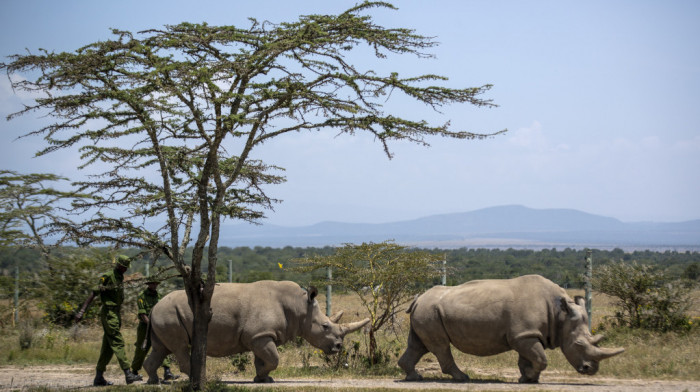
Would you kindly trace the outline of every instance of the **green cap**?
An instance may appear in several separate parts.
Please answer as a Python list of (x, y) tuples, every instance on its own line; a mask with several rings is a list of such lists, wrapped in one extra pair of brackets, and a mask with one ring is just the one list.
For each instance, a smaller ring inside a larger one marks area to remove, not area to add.
[(146, 284), (150, 284), (153, 283), (158, 284), (161, 282), (155, 277), (147, 277), (145, 281)]
[(116, 260), (117, 265), (122, 266), (126, 268), (129, 268), (131, 262), (131, 258), (125, 255), (119, 255)]

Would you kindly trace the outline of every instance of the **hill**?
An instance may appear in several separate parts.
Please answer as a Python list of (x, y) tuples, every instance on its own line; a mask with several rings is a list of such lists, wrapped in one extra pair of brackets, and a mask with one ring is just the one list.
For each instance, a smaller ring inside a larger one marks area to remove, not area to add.
[(514, 205), (487, 208), (469, 212), (435, 215), (412, 220), (378, 224), (323, 222), (309, 226), (289, 227), (265, 224), (261, 225), (240, 224), (222, 225), (221, 246), (322, 246), (346, 243), (377, 242), (392, 239), (399, 243), (431, 248), (448, 248), (471, 247), (500, 248), (508, 247), (537, 248), (568, 247), (576, 248), (591, 247), (606, 249), (618, 248), (639, 249), (700, 249), (700, 220), (672, 223), (640, 222), (628, 223), (612, 218), (587, 213), (571, 209), (535, 209)]

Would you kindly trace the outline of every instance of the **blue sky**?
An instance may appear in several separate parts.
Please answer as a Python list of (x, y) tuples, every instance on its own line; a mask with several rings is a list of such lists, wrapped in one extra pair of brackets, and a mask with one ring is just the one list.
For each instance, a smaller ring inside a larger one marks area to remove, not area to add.
[[(267, 222), (294, 226), (329, 221), (380, 223), (507, 204), (520, 204), (535, 208), (571, 208), (628, 221), (681, 221), (700, 218), (700, 25), (700, 1), (471, 1), (395, 2), (399, 10), (373, 12), (377, 22), (387, 26), (412, 28), (425, 36), (435, 36), (441, 45), (430, 50), (437, 58), (392, 57), (385, 61), (359, 56), (354, 61), (383, 73), (395, 71), (404, 76), (432, 73), (448, 76), (453, 88), (494, 84), (487, 96), (500, 106), (489, 110), (453, 105), (439, 114), (399, 99), (387, 103), (388, 108), (404, 116), (441, 123), (449, 120), (455, 129), (492, 133), (507, 127), (509, 133), (482, 141), (431, 139), (429, 148), (403, 142), (393, 145), (394, 159), (388, 161), (379, 144), (367, 136), (338, 136), (321, 132), (286, 136), (264, 146), (256, 157), (286, 169), (287, 183), (269, 189), (269, 195), (285, 201), (269, 214)], [(343, 12), (356, 1), (61, 1), (5, 0), (0, 3), (0, 57), (42, 48), (65, 52), (110, 36), (109, 27), (135, 31), (186, 21), (248, 26), (247, 17), (278, 22), (295, 20), (299, 14)], [(29, 116), (8, 122), (3, 119), (31, 97), (14, 95), (4, 74), (0, 79), (0, 167), (25, 172), (52, 172), (73, 178), (79, 174), (77, 152), (31, 158), (43, 141), (38, 138), (14, 140), (41, 120)]]

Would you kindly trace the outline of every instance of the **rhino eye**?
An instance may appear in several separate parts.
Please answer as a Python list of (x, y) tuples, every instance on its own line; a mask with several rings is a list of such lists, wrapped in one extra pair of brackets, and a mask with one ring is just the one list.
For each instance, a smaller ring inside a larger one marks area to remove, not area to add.
[(327, 323), (324, 323), (322, 326), (322, 327), (324, 331), (328, 331), (330, 327)]

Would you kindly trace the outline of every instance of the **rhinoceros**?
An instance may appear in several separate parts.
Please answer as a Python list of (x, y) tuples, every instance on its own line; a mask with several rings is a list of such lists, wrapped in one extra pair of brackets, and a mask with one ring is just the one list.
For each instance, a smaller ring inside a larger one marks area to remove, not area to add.
[(537, 383), (541, 372), (547, 367), (547, 361), (544, 350), (560, 347), (569, 363), (581, 374), (592, 375), (597, 372), (600, 361), (623, 352), (623, 348), (610, 349), (597, 347), (603, 335), (593, 336), (589, 331), (584, 299), (578, 296), (573, 301), (563, 289), (551, 281), (539, 275), (527, 275), (512, 279), (502, 280), (475, 280), (453, 287), (435, 286), (416, 298), (407, 311), (410, 315), (410, 328), (407, 348), (399, 360), (399, 366), (406, 372), (406, 381), (418, 381), (423, 378), (414, 370), (416, 364), (425, 353), (432, 352), (437, 358), (443, 373), (450, 375), (457, 381), (469, 381), (468, 376), (462, 372), (456, 364), (450, 350), (450, 343), (464, 353), (479, 356), (489, 356), (512, 350), (519, 352), (520, 383)]
[[(276, 347), (300, 336), (327, 354), (337, 353), (342, 347), (344, 336), (364, 326), (370, 319), (347, 324), (337, 324), (342, 311), (330, 318), (323, 314), (316, 299), (317, 291), (313, 286), (307, 291), (295, 283), (287, 281), (260, 281), (252, 283), (224, 283), (216, 285), (211, 301), (212, 317), (209, 325), (207, 339), (207, 356), (222, 357), (244, 352), (252, 351), (255, 357), (256, 376), (253, 382), (274, 382), (269, 373), (277, 367), (279, 359)], [(149, 383), (158, 383), (157, 369), (168, 354), (173, 353), (178, 361), (181, 372), (190, 374), (189, 346), (192, 329), (192, 315), (185, 292), (181, 289), (167, 295), (152, 308), (150, 320), (152, 351), (143, 365), (149, 376)]]

